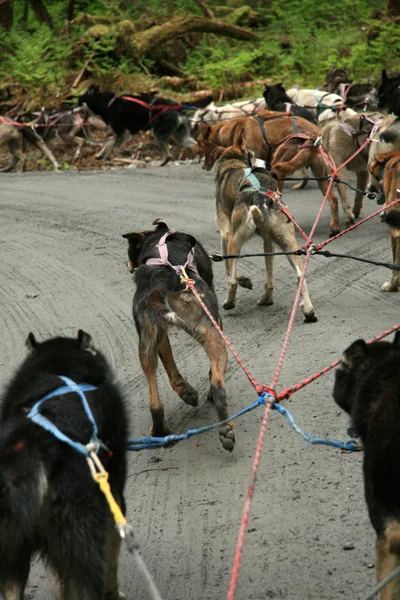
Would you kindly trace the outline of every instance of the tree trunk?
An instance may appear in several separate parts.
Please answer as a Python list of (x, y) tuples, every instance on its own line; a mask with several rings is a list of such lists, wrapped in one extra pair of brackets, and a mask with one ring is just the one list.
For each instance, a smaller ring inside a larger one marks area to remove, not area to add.
[(157, 25), (141, 32), (136, 32), (125, 40), (132, 54), (138, 54), (142, 56), (148, 56), (154, 49), (167, 42), (174, 39), (181, 38), (190, 33), (195, 32), (210, 33), (243, 40), (253, 40), (257, 39), (256, 34), (247, 29), (226, 23), (205, 18), (188, 16), (174, 16), (170, 21), (161, 25)]
[(0, 27), (1, 27), (8, 31), (11, 29), (13, 22), (13, 0), (0, 0)]
[(388, 17), (391, 17), (400, 16), (400, 4), (399, 0), (387, 0), (386, 13)]
[(75, 0), (69, 0), (67, 5), (66, 18), (68, 22), (72, 21), (73, 19), (75, 4)]
[(46, 23), (50, 29), (53, 29), (53, 25), (51, 17), (42, 1), (43, 0), (30, 0), (30, 4), (38, 20), (42, 23)]

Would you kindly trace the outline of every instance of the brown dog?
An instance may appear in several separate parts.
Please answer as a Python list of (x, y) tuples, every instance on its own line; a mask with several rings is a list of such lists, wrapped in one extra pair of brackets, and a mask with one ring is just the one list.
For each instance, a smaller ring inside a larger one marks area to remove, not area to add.
[[(136, 289), (133, 300), (133, 315), (139, 338), (139, 356), (143, 371), (148, 381), (150, 394), (150, 408), (153, 422), (152, 435), (165, 436), (170, 433), (164, 417), (164, 411), (157, 389), (157, 361), (161, 359), (173, 389), (186, 404), (196, 406), (198, 402), (197, 392), (181, 375), (175, 363), (168, 335), (168, 329), (172, 326), (179, 327), (200, 342), (209, 357), (211, 365), (209, 399), (214, 401), (220, 422), (229, 419), (224, 378), (227, 366), (227, 350), (223, 341), (207, 315), (194, 296), (181, 280), (179, 265), (185, 265), (189, 277), (192, 278), (208, 309), (216, 321), (220, 322), (218, 303), (213, 287), (213, 276), (211, 260), (201, 245), (191, 235), (169, 229), (163, 220), (154, 220), (155, 230), (126, 234), (122, 236), (128, 240), (128, 269), (134, 273)], [(232, 451), (235, 444), (235, 425), (230, 421), (219, 427), (220, 441), (225, 449)]]
[[(389, 204), (400, 197), (400, 151), (392, 151), (375, 155), (368, 168), (370, 172), (383, 188), (386, 204)], [(391, 241), (393, 260), (393, 264), (400, 266), (400, 230), (394, 226), (391, 231)], [(382, 285), (382, 291), (391, 292), (398, 291), (400, 284), (400, 271), (392, 270), (391, 279)], [(395, 216), (400, 213), (398, 210), (392, 209), (388, 214), (394, 213)], [(392, 218), (387, 221), (390, 225), (394, 219), (392, 214)]]
[[(321, 132), (317, 126), (300, 117), (288, 117), (281, 114), (279, 117), (272, 117), (264, 120), (251, 117), (236, 119), (211, 126), (201, 126), (198, 138), (198, 147), (197, 151), (205, 156), (203, 169), (210, 170), (222, 153), (224, 148), (231, 146), (243, 131), (243, 139), (246, 147), (254, 152), (256, 157), (264, 160), (269, 168), (277, 175), (279, 182), (278, 187), (281, 192), (283, 188), (284, 180), (296, 171), (309, 166), (315, 177), (324, 177), (330, 172), (315, 142), (320, 138)], [(331, 189), (328, 197), (330, 204), (331, 212), (330, 227), (331, 235), (335, 235), (340, 230), (338, 206), (338, 200), (336, 195)], [(328, 186), (327, 181), (317, 181), (323, 194), (327, 194)]]
[[(327, 121), (322, 128), (322, 144), (330, 153), (336, 165), (339, 166), (349, 160), (366, 141), (376, 123), (384, 117), (379, 113), (363, 113), (348, 118), (341, 122), (335, 119)], [(339, 178), (345, 182), (348, 178), (348, 172), (355, 172), (357, 177), (357, 188), (365, 191), (368, 178), (368, 171), (369, 143), (345, 166), (339, 170)], [(343, 183), (337, 183), (337, 187), (345, 213), (347, 217), (346, 226), (350, 226), (360, 215), (364, 196), (361, 191), (356, 191), (353, 210), (350, 209), (347, 191), (347, 186)]]
[[(220, 231), (223, 254), (238, 254), (246, 241), (256, 234), (263, 238), (264, 252), (273, 252), (275, 243), (284, 251), (298, 251), (293, 225), (280, 210), (275, 197), (279, 197), (277, 182), (270, 172), (262, 168), (251, 168), (252, 155), (248, 153), (243, 140), (243, 132), (233, 145), (223, 151), (217, 163), (216, 174), (217, 187), (216, 196), (216, 221)], [(234, 308), (237, 286), (252, 289), (251, 280), (236, 271), (236, 258), (226, 260), (226, 269), (229, 276), (228, 295), (223, 305), (226, 310)], [(274, 263), (274, 256), (266, 256), (265, 260), (267, 276), (264, 293), (257, 304), (266, 305), (273, 305), (274, 277), (273, 273)], [(317, 320), (304, 280), (302, 288), (302, 305), (305, 321), (311, 322)], [(288, 260), (295, 271), (298, 281), (302, 275), (301, 260), (299, 256), (288, 256)]]

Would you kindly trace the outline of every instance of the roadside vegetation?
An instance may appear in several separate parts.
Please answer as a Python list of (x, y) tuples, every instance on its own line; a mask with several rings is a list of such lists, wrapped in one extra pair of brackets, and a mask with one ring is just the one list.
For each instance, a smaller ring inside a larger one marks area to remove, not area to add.
[(16, 99), (22, 101), (24, 108), (59, 104), (66, 99), (73, 101), (75, 95), (92, 83), (120, 92), (161, 91), (177, 98), (193, 95), (193, 91), (210, 90), (225, 99), (249, 96), (260, 91), (260, 80), (320, 87), (333, 62), (347, 69), (353, 80), (378, 82), (382, 68), (392, 72), (400, 70), (400, 4), (395, 0), (343, 0), (339, 3), (329, 0), (250, 0), (245, 4), (240, 0), (92, 0), (0, 0), (0, 104), (10, 105)]

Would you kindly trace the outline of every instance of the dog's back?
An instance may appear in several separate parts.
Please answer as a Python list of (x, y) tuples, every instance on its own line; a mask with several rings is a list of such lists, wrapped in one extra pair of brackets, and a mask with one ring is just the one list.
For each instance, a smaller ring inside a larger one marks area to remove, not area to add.
[[(98, 455), (108, 473), (112, 492), (124, 513), (125, 509), (123, 494), (126, 475), (126, 456), (127, 418), (121, 397), (117, 389), (110, 381), (106, 361), (99, 351), (93, 347), (90, 336), (80, 331), (78, 339), (57, 338), (38, 344), (31, 333), (28, 337), (31, 354), (21, 365), (6, 392), (0, 412), (0, 593), (6, 598), (22, 598), (32, 556), (39, 552), (57, 576), (66, 599), (71, 600), (82, 596), (92, 599), (105, 597), (107, 577), (116, 584), (116, 571), (119, 543), (112, 517), (105, 499), (91, 476), (85, 457), (53, 434), (26, 417), (36, 403), (51, 392), (66, 385), (59, 376), (69, 377), (75, 384), (90, 384), (96, 388), (86, 393), (86, 398), (98, 430), (98, 435), (109, 450), (100, 449)], [(93, 427), (77, 393), (66, 392), (48, 399), (39, 411), (58, 430), (73, 441), (85, 445), (92, 439)], [(117, 590), (109, 590), (115, 598)]]

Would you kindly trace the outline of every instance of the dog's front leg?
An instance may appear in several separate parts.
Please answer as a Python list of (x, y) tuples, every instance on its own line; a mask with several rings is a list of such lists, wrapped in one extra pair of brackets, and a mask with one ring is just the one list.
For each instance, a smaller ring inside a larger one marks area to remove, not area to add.
[(179, 371), (175, 362), (172, 351), (168, 334), (165, 334), (158, 347), (158, 354), (167, 373), (171, 386), (181, 399), (187, 404), (193, 406), (197, 406), (198, 402), (198, 393), (182, 376)]
[(41, 138), (40, 138), (36, 140), (35, 144), (41, 151), (50, 161), (53, 165), (55, 171), (59, 171), (59, 165), (56, 159), (50, 150)]
[(107, 542), (107, 571), (106, 594), (105, 598), (108, 600), (121, 600), (125, 599), (125, 595), (119, 591), (118, 576), (118, 565), (121, 541), (120, 535), (117, 531), (112, 517), (108, 526), (109, 529)]
[[(215, 404), (219, 421), (223, 421), (229, 418), (227, 405), (226, 390), (224, 380), (224, 376), (226, 372), (228, 359), (226, 347), (218, 333), (208, 320), (204, 336), (200, 338), (211, 363), (209, 398), (212, 398)], [(224, 448), (231, 452), (234, 448), (236, 439), (235, 432), (235, 426), (232, 420), (218, 428), (220, 440)]]
[(158, 437), (167, 436), (170, 432), (164, 417), (164, 410), (158, 394), (157, 381), (156, 372), (157, 374), (157, 347), (148, 351), (143, 343), (139, 341), (139, 356), (142, 368), (148, 382), (150, 395), (150, 409), (152, 417), (153, 425), (151, 429), (151, 435)]
[(167, 164), (170, 160), (171, 158), (171, 154), (169, 148), (168, 143), (166, 140), (159, 138), (155, 133), (155, 137), (161, 153), (161, 160), (159, 166), (163, 166)]
[[(355, 220), (355, 216), (350, 208), (348, 198), (347, 190), (347, 186), (343, 183), (337, 183), (337, 187), (338, 191), (340, 197), (343, 210), (346, 216), (346, 221), (345, 225), (348, 227), (353, 224), (354, 224)], [(345, 181), (347, 180), (348, 174), (348, 170), (342, 167), (341, 174), (341, 179)]]
[[(354, 217), (357, 218), (359, 217), (362, 209), (364, 195), (358, 190), (355, 195), (353, 210)], [(360, 190), (365, 190), (367, 185), (368, 175), (367, 171), (359, 172), (357, 174), (357, 188)]]
[(6, 600), (24, 600), (24, 592), (30, 569), (30, 557), (20, 556), (18, 560), (18, 564), (15, 565), (13, 569), (13, 573), (4, 574), (0, 566), (0, 597)]
[[(400, 231), (396, 229), (391, 229), (391, 244), (392, 248), (393, 264), (400, 266), (400, 242), (399, 244)], [(387, 282), (382, 285), (381, 290), (387, 292), (395, 292), (399, 290), (400, 280), (400, 272), (396, 270), (392, 270), (391, 279)]]

